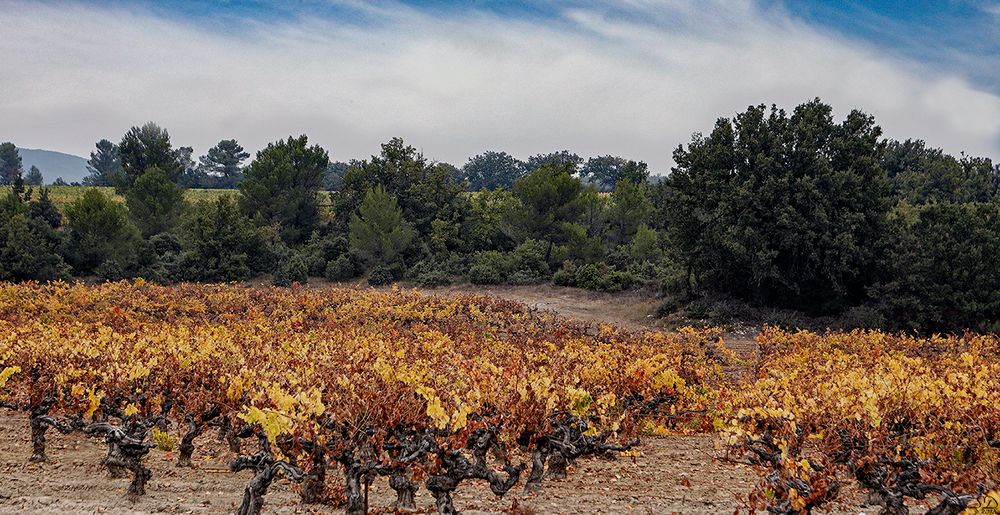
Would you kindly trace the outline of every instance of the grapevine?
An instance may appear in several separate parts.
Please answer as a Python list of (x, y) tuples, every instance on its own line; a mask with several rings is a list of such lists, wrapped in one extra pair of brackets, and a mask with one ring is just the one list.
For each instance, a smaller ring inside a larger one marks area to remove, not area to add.
[(153, 446), (151, 432), (175, 431), (180, 435), (178, 466), (190, 466), (197, 439), (213, 424), (236, 451), (230, 470), (254, 472), (241, 501), (240, 513), (259, 513), (270, 483), (282, 477), (300, 484), (304, 502), (323, 501), (327, 473), (336, 469), (343, 479), (347, 513), (365, 513), (368, 485), (383, 476), (397, 493), (397, 508), (414, 508), (414, 492), (422, 485), (433, 494), (440, 513), (456, 513), (452, 492), (468, 481), (485, 481), (496, 496), (503, 496), (525, 478), (527, 490), (541, 489), (544, 478), (565, 478), (567, 464), (590, 455), (613, 455), (636, 446), (643, 423), (677, 424), (679, 417), (702, 428), (711, 425), (706, 411), (724, 377), (721, 342), (713, 331), (689, 330), (675, 334), (624, 331), (610, 326), (576, 323), (511, 302), (483, 296), (433, 297), (397, 289), (385, 292), (348, 290), (318, 291), (197, 285), (155, 286), (138, 281), (91, 286), (63, 284), (0, 285), (0, 367), (6, 378), (0, 394), (5, 406), (29, 411), (36, 458), (45, 458), (45, 435), (48, 428), (105, 437), (108, 473), (133, 476), (127, 495), (134, 500), (142, 496), (151, 472), (141, 462)]

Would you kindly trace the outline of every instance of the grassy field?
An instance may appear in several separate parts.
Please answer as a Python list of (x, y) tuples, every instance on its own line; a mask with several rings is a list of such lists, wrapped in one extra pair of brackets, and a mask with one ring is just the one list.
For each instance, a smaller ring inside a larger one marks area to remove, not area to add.
[[(80, 186), (46, 186), (49, 191), (49, 196), (53, 203), (61, 210), (67, 205), (83, 195), (84, 192), (92, 187)], [(236, 194), (238, 190), (216, 189), (189, 189), (185, 191), (185, 198), (191, 202), (196, 202), (206, 200), (212, 200), (227, 194)], [(120, 202), (124, 202), (124, 198), (120, 195), (116, 193), (114, 187), (94, 187), (103, 192), (114, 200)], [(3, 187), (2, 191), (5, 193), (9, 191), (10, 187)]]

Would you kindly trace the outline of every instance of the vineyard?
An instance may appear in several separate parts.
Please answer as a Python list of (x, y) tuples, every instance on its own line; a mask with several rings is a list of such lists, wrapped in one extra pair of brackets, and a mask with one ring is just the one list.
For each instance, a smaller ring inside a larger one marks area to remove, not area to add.
[[(432, 297), (409, 291), (313, 290), (200, 285), (156, 286), (140, 282), (90, 286), (59, 283), (0, 285), (0, 406), (27, 415), (22, 437), (31, 444), (30, 462), (60, 461), (50, 444), (68, 433), (86, 435), (100, 451), (107, 475), (131, 479), (123, 495), (141, 504), (152, 474), (145, 461), (176, 446), (177, 467), (194, 467), (205, 441), (223, 441), (230, 471), (248, 480), (243, 491), (232, 493), (238, 513), (259, 513), (266, 506), (268, 489), (279, 480), (293, 483), (302, 503), (333, 506), (350, 513), (417, 509), (457, 514), (456, 492), (483, 483), (495, 497), (528, 495), (523, 512), (530, 510), (530, 495), (564, 479), (588, 459), (636, 459), (650, 440), (696, 434), (715, 435), (721, 461), (752, 466), (759, 474), (759, 485), (735, 496), (729, 508), (795, 514), (830, 505), (846, 487), (859, 489), (886, 514), (902, 514), (920, 504), (936, 514), (957, 514), (986, 505), (1000, 478), (1000, 345), (995, 337), (975, 336), (921, 339), (871, 332), (817, 334), (766, 329), (758, 338), (759, 358), (742, 359), (726, 347), (719, 330), (685, 329), (676, 332), (628, 331), (609, 325), (574, 322), (512, 301), (477, 295)], [(392, 505), (372, 505), (369, 492), (379, 482), (395, 492)], [(430, 491), (434, 505), (419, 505), (416, 493)], [(734, 368), (751, 369), (750, 379), (736, 379)], [(658, 481), (681, 482), (681, 477), (660, 477)]]

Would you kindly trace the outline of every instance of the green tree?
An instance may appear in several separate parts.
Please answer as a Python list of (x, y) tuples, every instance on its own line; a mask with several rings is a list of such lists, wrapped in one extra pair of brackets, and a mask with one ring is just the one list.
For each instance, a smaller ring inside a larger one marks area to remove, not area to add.
[(116, 184), (122, 193), (127, 191), (138, 178), (145, 173), (147, 169), (154, 167), (159, 168), (171, 182), (178, 183), (184, 172), (184, 167), (178, 160), (178, 155), (171, 145), (169, 133), (151, 121), (140, 127), (132, 127), (123, 137), (118, 146), (118, 153), (122, 171)]
[(463, 180), (467, 182), (469, 190), (478, 191), (483, 189), (494, 190), (501, 188), (509, 189), (513, 186), (514, 182), (526, 173), (525, 163), (504, 152), (488, 151), (470, 158), (461, 170)]
[(0, 145), (0, 185), (10, 186), (15, 184), (16, 181), (21, 178), (23, 172), (22, 161), (17, 148), (13, 143), (5, 142)]
[(125, 194), (126, 205), (133, 220), (143, 235), (147, 237), (167, 231), (174, 227), (184, 208), (183, 192), (175, 183), (170, 180), (164, 171), (155, 166), (150, 168), (135, 180), (132, 186)]
[(78, 198), (65, 207), (68, 232), (68, 245), (67, 258), (78, 273), (85, 274), (93, 273), (103, 264), (112, 261), (122, 266), (133, 262), (136, 258), (137, 246), (141, 238), (138, 230), (129, 218), (129, 214), (124, 206), (110, 198), (98, 189), (89, 188)]
[(628, 160), (616, 156), (606, 155), (608, 156), (591, 157), (581, 168), (580, 175), (588, 183), (593, 184), (601, 191), (612, 191), (620, 180), (624, 180), (635, 183), (645, 183), (649, 174), (646, 163)]
[(182, 170), (181, 177), (175, 182), (184, 188), (204, 188), (208, 187), (211, 180), (205, 169), (197, 164), (193, 158), (193, 146), (177, 147), (174, 151), (176, 159)]
[(221, 188), (234, 188), (243, 179), (243, 162), (251, 155), (234, 139), (220, 141), (217, 145), (208, 150), (207, 154), (200, 157), (201, 166), (207, 174), (215, 179), (215, 186)]
[(29, 211), (31, 218), (43, 221), (54, 229), (59, 228), (62, 221), (62, 215), (58, 209), (49, 197), (49, 188), (40, 188), (38, 199), (31, 200), (29, 204)]
[(87, 167), (89, 175), (83, 179), (83, 184), (89, 186), (112, 186), (122, 172), (121, 162), (118, 155), (118, 146), (105, 138), (96, 143), (96, 151), (90, 152), (90, 158), (87, 163)]
[(635, 261), (640, 262), (646, 261), (655, 262), (661, 257), (662, 253), (660, 246), (658, 233), (644, 224), (640, 224), (637, 229), (629, 250), (630, 255)]
[(617, 185), (612, 195), (608, 213), (608, 217), (610, 242), (615, 245), (625, 245), (633, 239), (639, 226), (648, 222), (653, 212), (653, 207), (647, 195), (645, 183), (636, 183), (622, 179)]
[(546, 256), (547, 261), (551, 256), (552, 245), (568, 240), (567, 225), (577, 223), (583, 211), (583, 206), (580, 200), (583, 189), (580, 180), (571, 176), (574, 166), (571, 162), (560, 164), (552, 163), (546, 164), (515, 182), (513, 193), (519, 202), (507, 215), (507, 229), (519, 243), (532, 238), (546, 242), (549, 246)]
[(514, 246), (514, 242), (505, 226), (509, 213), (517, 206), (518, 201), (511, 191), (502, 189), (492, 191), (488, 190), (479, 192), (471, 197), (467, 214), (464, 218), (460, 227), (461, 252), (470, 254), (481, 251), (496, 250), (511, 250)]
[(383, 187), (377, 186), (368, 190), (357, 213), (352, 217), (349, 235), (351, 249), (363, 258), (367, 266), (392, 265), (398, 261), (402, 253), (413, 240), (414, 232), (410, 225), (403, 219), (402, 212), (394, 196), (390, 195)]
[(329, 160), (327, 152), (318, 145), (308, 146), (307, 136), (302, 136), (272, 143), (258, 153), (255, 160), (246, 169), (244, 180), (240, 184), (241, 204), (246, 213), (264, 223), (278, 226), (282, 239), (289, 244), (297, 244), (307, 239), (320, 222), (319, 192)]
[(525, 163), (525, 169), (526, 173), (531, 173), (546, 165), (565, 166), (571, 175), (578, 173), (583, 160), (580, 156), (567, 150), (560, 151), (530, 156)]
[(881, 157), (881, 161), (889, 179), (893, 195), (912, 204), (922, 204), (934, 202), (982, 202), (997, 199), (1000, 176), (990, 159), (964, 156), (959, 159), (945, 153), (940, 149), (928, 148), (923, 140), (907, 140), (903, 142), (889, 141)]
[(24, 180), (25, 185), (30, 186), (41, 186), (43, 183), (43, 178), (42, 174), (36, 165), (32, 165), (29, 170), (29, 172), (25, 175)]
[(1000, 252), (1000, 205), (993, 203), (938, 203), (919, 207), (902, 204), (893, 213), (892, 247), (887, 260), (889, 277), (872, 288), (872, 297), (893, 327), (921, 332), (960, 332), (966, 330), (994, 332), (1000, 329), (1000, 271), (995, 262)]
[(246, 279), (259, 270), (254, 270), (254, 260), (250, 257), (261, 253), (265, 245), (260, 231), (241, 210), (232, 196), (226, 195), (212, 201), (204, 201), (194, 204), (184, 218), (180, 228), (181, 241), (184, 250), (181, 268), (186, 279), (198, 281), (234, 281)]
[(336, 162), (331, 162), (326, 171), (324, 176), (323, 189), (329, 191), (337, 191), (342, 189), (343, 185), (343, 179), (348, 170), (353, 164), (338, 161)]
[(402, 210), (404, 219), (409, 222), (421, 237), (429, 237), (432, 231), (432, 224), (435, 219), (452, 219), (465, 205), (460, 196), (462, 187), (454, 173), (454, 168), (444, 163), (429, 163), (414, 147), (407, 145), (399, 138), (394, 138), (381, 146), (381, 153), (367, 160), (356, 163), (348, 169), (343, 178), (342, 186), (335, 198), (335, 214), (340, 223), (345, 223), (357, 209), (371, 187), (380, 185), (390, 195), (396, 198)]
[(689, 284), (741, 296), (763, 304), (787, 306), (818, 312), (835, 311), (865, 298), (865, 289), (876, 277), (876, 263), (884, 247), (881, 241), (891, 201), (885, 174), (879, 162), (882, 153), (881, 130), (871, 117), (855, 109), (839, 124), (833, 122), (831, 107), (817, 100), (798, 106), (790, 116), (778, 108), (752, 107), (732, 120), (721, 118), (708, 138), (697, 134), (687, 147), (680, 146), (674, 153), (676, 167), (655, 196), (667, 227), (689, 275)]
[(60, 235), (44, 218), (36, 218), (31, 215), (33, 204), (28, 202), (29, 195), (21, 196), (20, 189), (16, 188), (0, 199), (0, 280), (8, 281), (64, 279), (68, 276), (69, 270), (58, 250), (61, 244)]

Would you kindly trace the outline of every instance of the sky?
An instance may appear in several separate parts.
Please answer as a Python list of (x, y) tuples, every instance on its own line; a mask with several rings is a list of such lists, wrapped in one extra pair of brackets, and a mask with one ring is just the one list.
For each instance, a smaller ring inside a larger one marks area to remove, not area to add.
[(518, 157), (564, 149), (586, 156), (613, 154), (648, 162), (655, 173), (669, 172), (672, 150), (696, 132), (710, 132), (715, 120), (763, 102), (788, 109), (816, 97), (832, 105), (838, 120), (857, 107), (875, 116), (888, 138), (920, 138), (937, 148), (1000, 159), (1000, 0), (839, 0), (745, 0), (413, 1), (311, 0), (288, 1), (0, 1), (0, 141), (87, 156), (99, 139), (119, 140), (129, 128), (152, 120), (169, 130), (174, 146), (193, 146), (197, 156), (222, 139), (236, 138), (251, 152), (286, 136), (304, 134), (328, 150), (334, 161), (368, 157), (395, 135), (421, 150), (428, 158), (460, 165), (485, 150), (504, 150)]

